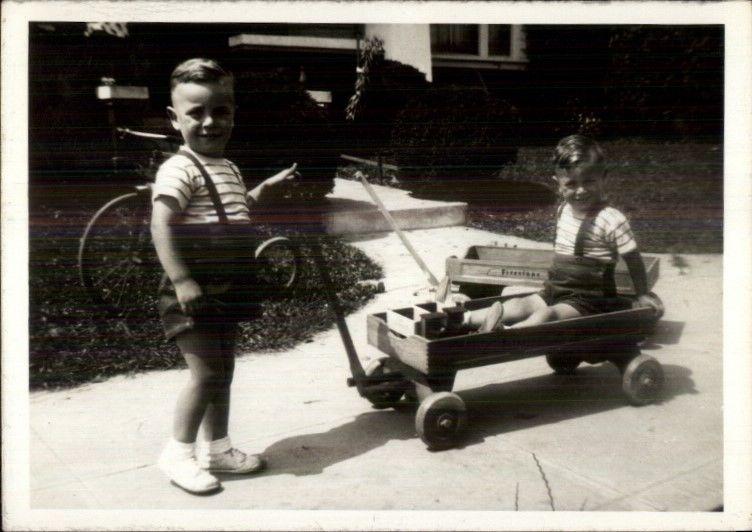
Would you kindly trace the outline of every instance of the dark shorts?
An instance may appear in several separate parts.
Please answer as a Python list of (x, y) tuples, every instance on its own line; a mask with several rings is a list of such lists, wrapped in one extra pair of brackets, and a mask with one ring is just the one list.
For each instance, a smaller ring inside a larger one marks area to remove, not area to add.
[(572, 307), (584, 316), (618, 311), (631, 308), (631, 301), (622, 297), (584, 294), (575, 290), (568, 290), (546, 283), (543, 289), (538, 293), (548, 306), (559, 304), (566, 304)]
[(255, 292), (247, 287), (238, 287), (226, 282), (218, 283), (206, 282), (201, 285), (205, 295), (201, 299), (199, 307), (192, 315), (187, 315), (181, 308), (176, 296), (174, 288), (166, 275), (163, 275), (159, 288), (159, 296), (158, 309), (164, 332), (167, 339), (171, 339), (184, 332), (201, 327), (231, 326), (244, 321), (252, 321), (261, 316), (262, 312), (261, 302)]

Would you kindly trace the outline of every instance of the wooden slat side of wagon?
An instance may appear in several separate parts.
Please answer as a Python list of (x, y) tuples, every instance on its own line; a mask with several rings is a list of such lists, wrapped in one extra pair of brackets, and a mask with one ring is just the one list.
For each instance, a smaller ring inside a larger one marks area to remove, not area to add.
[[(551, 322), (531, 327), (506, 329), (483, 333), (465, 332), (446, 333), (433, 337), (420, 333), (429, 329), (420, 321), (432, 320), (448, 310), (437, 308), (435, 302), (368, 315), (368, 342), (386, 355), (380, 367), (372, 366), (370, 373), (377, 371), (402, 375), (409, 385), (403, 388), (420, 404), (416, 417), (416, 429), (429, 448), (439, 449), (453, 446), (465, 422), (465, 406), (461, 398), (451, 392), (456, 374), (460, 370), (545, 355), (550, 366), (558, 373), (573, 373), (580, 363), (612, 362), (622, 372), (622, 387), (630, 403), (640, 405), (656, 401), (664, 379), (662, 369), (656, 360), (640, 353), (639, 344), (651, 334), (659, 317), (654, 308), (632, 308), (632, 299), (624, 298), (624, 310)], [(469, 300), (459, 306), (464, 310), (472, 310), (489, 306), (496, 301), (506, 301), (516, 295)]]
[[(471, 294), (491, 293), (495, 287), (512, 286), (521, 286), (540, 287), (548, 278), (548, 269), (552, 263), (554, 252), (550, 250), (492, 246), (471, 246), (463, 258), (452, 257), (446, 258), (446, 274), (452, 282), (460, 286), (460, 291)], [(614, 275), (617, 291), (621, 295), (634, 295), (635, 291), (628, 269), (622, 258), (617, 263)], [(656, 257), (643, 254), (649, 289), (658, 281), (660, 260)]]

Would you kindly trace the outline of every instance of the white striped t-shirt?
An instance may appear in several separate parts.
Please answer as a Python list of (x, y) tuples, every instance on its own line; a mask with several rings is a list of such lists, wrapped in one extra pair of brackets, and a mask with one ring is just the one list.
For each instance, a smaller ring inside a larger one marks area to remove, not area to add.
[[(180, 206), (182, 218), (181, 223), (191, 224), (214, 223), (218, 222), (218, 215), (201, 172), (189, 158), (178, 153), (163, 163), (158, 170), (152, 194), (153, 200), (162, 195), (176, 199)], [(237, 167), (227, 159), (204, 156), (190, 150), (203, 165), (214, 183), (229, 220), (233, 222), (250, 222), (250, 215), (246, 196), (247, 190)], [(185, 145), (182, 149), (189, 149)]]
[[(619, 257), (638, 248), (628, 221), (624, 214), (610, 205), (601, 210), (586, 230), (583, 246), (583, 255), (607, 262), (615, 262)], [(571, 205), (567, 203), (562, 209), (557, 222), (555, 253), (573, 256), (577, 234), (586, 215), (574, 214)]]

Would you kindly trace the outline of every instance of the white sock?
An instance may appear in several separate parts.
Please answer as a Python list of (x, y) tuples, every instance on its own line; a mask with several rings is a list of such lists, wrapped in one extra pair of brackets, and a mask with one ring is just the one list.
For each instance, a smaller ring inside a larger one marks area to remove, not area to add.
[(177, 460), (184, 459), (189, 459), (194, 457), (194, 443), (188, 443), (180, 442), (171, 437), (166, 446), (164, 452), (169, 456)]
[(208, 442), (208, 450), (210, 454), (220, 454), (226, 452), (232, 448), (231, 443), (229, 436), (226, 436), (222, 438)]

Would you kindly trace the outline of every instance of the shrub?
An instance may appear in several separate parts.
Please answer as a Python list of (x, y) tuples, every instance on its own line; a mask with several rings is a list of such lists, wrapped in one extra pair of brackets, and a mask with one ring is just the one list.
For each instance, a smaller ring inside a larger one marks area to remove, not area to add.
[(320, 202), (333, 188), (336, 171), (339, 161), (338, 131), (326, 110), (318, 106), (288, 70), (272, 72), (250, 72), (239, 77), (236, 82), (236, 96), (238, 111), (232, 144), (228, 150), (229, 155), (241, 168), (246, 179), (258, 182), (297, 161), (302, 178), (298, 183), (289, 188), (276, 200), (297, 203)]
[(378, 151), (389, 152), (393, 124), (397, 116), (409, 100), (424, 93), (429, 86), (424, 74), (411, 66), (383, 58), (383, 54), (375, 53), (371, 58), (366, 78), (359, 92), (356, 85), (357, 102), (351, 102), (351, 119), (348, 125), (351, 140), (349, 147), (360, 153), (368, 155)]
[(516, 109), (503, 100), (498, 99), (479, 88), (431, 88), (418, 98), (412, 99), (398, 115), (391, 136), (396, 161), (400, 169), (400, 178), (417, 182), (431, 179), (436, 184), (447, 183), (456, 188), (471, 178), (489, 178), (506, 164), (515, 161), (519, 139), (517, 134), (519, 123)]
[(534, 25), (526, 27), (526, 52), (529, 62), (522, 98), (528, 139), (546, 142), (577, 131), (607, 137), (634, 135), (657, 138), (686, 137), (697, 139), (697, 134), (713, 138), (723, 130), (723, 29), (719, 26), (591, 25)]
[(676, 27), (627, 26), (613, 31), (609, 42), (610, 56), (606, 86), (614, 122), (612, 127), (615, 133), (629, 133), (630, 124), (638, 120), (649, 124), (654, 133), (695, 138), (699, 135), (714, 136), (722, 132), (723, 116), (723, 30), (720, 26)]

